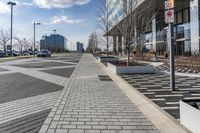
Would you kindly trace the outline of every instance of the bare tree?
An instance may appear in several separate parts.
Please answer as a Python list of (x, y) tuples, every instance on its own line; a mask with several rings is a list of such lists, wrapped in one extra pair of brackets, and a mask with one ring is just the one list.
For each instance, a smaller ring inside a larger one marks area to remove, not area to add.
[(10, 36), (6, 31), (5, 33), (2, 29), (0, 32), (0, 45), (3, 47), (4, 51), (6, 54), (7, 56), (7, 45), (10, 40)]
[(40, 42), (38, 41), (36, 41), (36, 50), (38, 51), (40, 48)]
[[(124, 11), (125, 15), (123, 20), (118, 23), (116, 27), (117, 28), (116, 32), (120, 32), (117, 34), (121, 34), (124, 38), (125, 50), (126, 48), (127, 54), (127, 65), (130, 65), (130, 59), (131, 47), (139, 44), (136, 43), (140, 43), (140, 45), (143, 45), (145, 37), (145, 33), (148, 25), (150, 25), (151, 22), (153, 17), (159, 12), (157, 11), (155, 11), (154, 4), (150, 3), (146, 3), (145, 6), (146, 4), (145, 8), (143, 7), (139, 7), (140, 1), (136, 0), (132, 0), (131, 2), (131, 6), (127, 7), (128, 4), (126, 3), (121, 2), (121, 0), (118, 0), (122, 7), (121, 7)], [(113, 19), (117, 21), (118, 18), (113, 17)], [(137, 31), (137, 36), (136, 34)]]
[(94, 50), (94, 45), (93, 40), (91, 34), (90, 37), (88, 40), (88, 46), (86, 50), (87, 52), (92, 53)]
[(26, 41), (25, 37), (24, 39), (17, 38), (19, 37), (14, 37), (14, 38), (16, 41), (15, 46), (19, 46), (20, 52), (21, 54), (23, 50), (23, 49), (25, 45), (25, 39)]
[(95, 42), (96, 42), (95, 38), (96, 40), (95, 35), (96, 34), (92, 33), (91, 34), (89, 37), (89, 45), (87, 45), (91, 48), (89, 49), (92, 49), (93, 52), (95, 52), (96, 46)]
[(25, 39), (24, 42), (24, 48), (27, 50), (31, 49), (32, 51), (33, 47), (33, 42), (34, 41)]
[(98, 28), (102, 31), (102, 36), (106, 39), (102, 39), (102, 41), (105, 40), (107, 52), (107, 58), (108, 56), (109, 48), (111, 44), (111, 38), (109, 36), (105, 36), (112, 27), (112, 20), (109, 19), (113, 16), (110, 13), (109, 7), (112, 6), (111, 3), (111, 1), (107, 0), (102, 0), (101, 6), (98, 9), (96, 14), (97, 20), (97, 24)]

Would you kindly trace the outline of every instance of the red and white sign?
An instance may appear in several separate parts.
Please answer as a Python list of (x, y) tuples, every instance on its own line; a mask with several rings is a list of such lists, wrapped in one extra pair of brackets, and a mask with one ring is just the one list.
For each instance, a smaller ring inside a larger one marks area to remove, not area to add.
[(165, 10), (168, 10), (174, 8), (174, 0), (169, 0), (165, 1)]
[(174, 23), (174, 10), (168, 10), (166, 11), (165, 12), (165, 23)]

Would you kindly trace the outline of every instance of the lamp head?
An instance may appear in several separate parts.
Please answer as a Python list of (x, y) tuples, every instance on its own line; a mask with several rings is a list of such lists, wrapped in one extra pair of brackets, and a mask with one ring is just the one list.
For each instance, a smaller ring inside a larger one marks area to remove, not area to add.
[(14, 2), (9, 1), (7, 4), (10, 5), (15, 6), (17, 4)]

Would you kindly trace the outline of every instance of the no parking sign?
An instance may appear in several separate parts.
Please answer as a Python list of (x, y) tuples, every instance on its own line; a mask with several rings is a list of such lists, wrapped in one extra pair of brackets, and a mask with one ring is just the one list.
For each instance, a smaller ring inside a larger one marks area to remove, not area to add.
[(169, 0), (165, 1), (165, 11), (166, 9), (165, 14), (165, 23), (174, 23), (174, 0)]
[(165, 1), (165, 10), (168, 10), (174, 8), (174, 0), (169, 0)]
[(165, 23), (173, 23), (174, 21), (174, 10), (167, 10), (169, 11), (165, 11)]

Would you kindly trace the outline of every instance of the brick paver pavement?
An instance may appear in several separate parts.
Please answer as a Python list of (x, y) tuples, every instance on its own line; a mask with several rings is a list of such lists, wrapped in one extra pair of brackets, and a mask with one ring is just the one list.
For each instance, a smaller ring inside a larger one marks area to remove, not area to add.
[(75, 70), (70, 81), (69, 86), (64, 89), (61, 94), (51, 111), (43, 125), (39, 133), (53, 132), (60, 133), (155, 133), (159, 132), (150, 121), (146, 118), (120, 89), (113, 81), (103, 81), (99, 79), (98, 75), (106, 75), (95, 62), (93, 58), (86, 54), (81, 59), (79, 64)]

